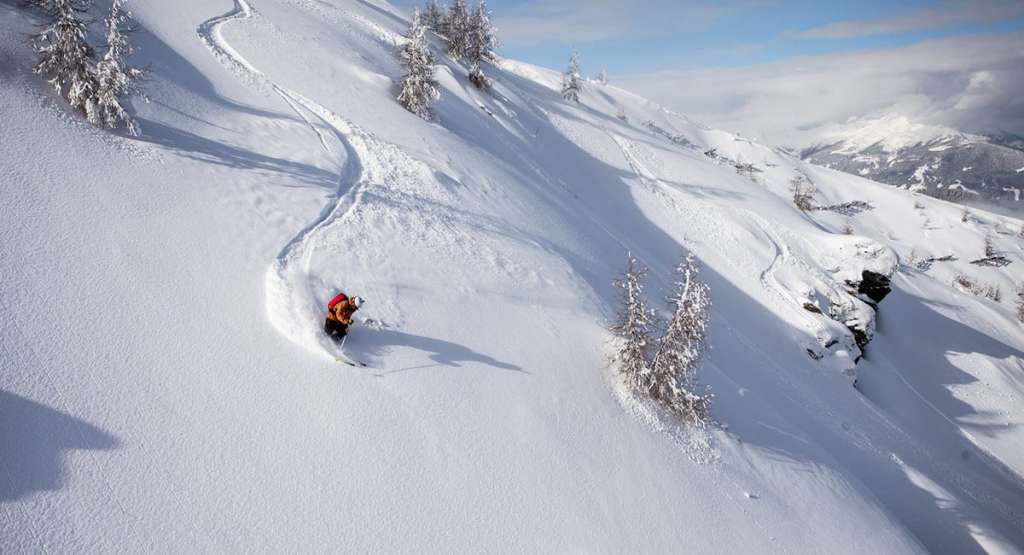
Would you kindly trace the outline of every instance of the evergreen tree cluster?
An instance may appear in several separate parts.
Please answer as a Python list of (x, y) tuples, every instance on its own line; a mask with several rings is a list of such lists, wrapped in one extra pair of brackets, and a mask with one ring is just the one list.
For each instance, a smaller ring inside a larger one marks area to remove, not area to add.
[(711, 395), (699, 395), (692, 392), (695, 374), (706, 345), (706, 335), (711, 306), (710, 289), (698, 276), (699, 269), (692, 254), (685, 257), (676, 270), (675, 288), (668, 300), (672, 313), (658, 341), (653, 341), (653, 335), (658, 325), (643, 295), (643, 281), (646, 271), (633, 256), (629, 256), (625, 273), (613, 283), (622, 291), (621, 304), (615, 321), (610, 329), (622, 342), (612, 358), (634, 392), (653, 400), (686, 422), (696, 424), (707, 422)]
[(490, 13), (484, 0), (480, 0), (475, 9), (470, 9), (464, 0), (456, 0), (446, 7), (433, 0), (429, 0), (421, 12), (417, 9), (406, 35), (408, 41), (397, 54), (406, 73), (400, 84), (398, 100), (406, 109), (425, 119), (430, 119), (429, 104), (440, 96), (438, 85), (434, 77), (434, 61), (425, 32), (430, 29), (446, 40), (447, 53), (454, 59), (466, 61), (469, 65), (468, 78), (476, 87), (484, 89), (491, 85), (483, 71), (482, 64), (497, 59), (494, 50), (498, 44), (496, 30), (490, 20)]
[(480, 0), (475, 8), (471, 9), (464, 0), (455, 0), (446, 7), (434, 0), (430, 0), (426, 5), (423, 12), (423, 22), (432, 30), (447, 40), (447, 52), (453, 59), (466, 61), (469, 65), (469, 80), (480, 89), (487, 88), (490, 84), (482, 69), (483, 62), (492, 62), (497, 58), (494, 49), (498, 46), (497, 31), (491, 21), (491, 15), (484, 0)]
[(105, 19), (106, 41), (102, 58), (97, 61), (97, 51), (88, 41), (88, 24), (84, 17), (90, 5), (84, 0), (28, 0), (26, 4), (37, 7), (54, 19), (31, 38), (33, 47), (38, 56), (33, 72), (46, 77), (58, 93), (66, 99), (71, 107), (83, 113), (90, 123), (108, 129), (124, 126), (131, 135), (139, 135), (138, 125), (122, 104), (126, 97), (137, 91), (137, 81), (143, 75), (140, 70), (128, 65), (127, 59), (133, 51), (127, 35), (131, 32), (131, 14), (124, 7), (124, 0), (114, 0), (109, 16)]

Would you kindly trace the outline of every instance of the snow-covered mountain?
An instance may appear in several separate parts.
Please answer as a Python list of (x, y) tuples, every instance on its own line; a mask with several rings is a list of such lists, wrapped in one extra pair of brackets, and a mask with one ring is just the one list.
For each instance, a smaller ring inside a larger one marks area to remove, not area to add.
[(991, 137), (961, 132), (950, 128), (917, 123), (902, 115), (891, 113), (875, 118), (858, 118), (825, 130), (819, 143), (802, 151), (800, 157), (813, 163), (956, 202), (967, 203), (991, 203), (1017, 210), (1023, 207), (1021, 194), (1024, 189), (1024, 142), (1020, 137), (1005, 135)]
[[(511, 60), (485, 66), (494, 88), (480, 92), (434, 36), (442, 94), (428, 123), (395, 102), (407, 15), (379, 0), (180, 0), (136, 3), (138, 63), (149, 67), (148, 102), (134, 102), (143, 136), (132, 140), (85, 125), (35, 74), (26, 41), (40, 17), (0, 2), (0, 280), (0, 552), (829, 552), (1019, 552), (1024, 544), (1023, 333), (1015, 304), (1024, 269), (1020, 220), (978, 210), (965, 219), (959, 206), (814, 165), (736, 135), (702, 126), (617, 87), (587, 83), (577, 104), (561, 99), (559, 73)], [(611, 285), (631, 252), (648, 268), (647, 293), (659, 308), (684, 250), (698, 255), (713, 299), (708, 351), (698, 377), (715, 395), (707, 430), (683, 428), (626, 391), (606, 361), (619, 292)], [(326, 301), (341, 289), (368, 299), (344, 348), (369, 368), (346, 367), (321, 331)], [(793, 182), (814, 185), (806, 212), (793, 204)]]

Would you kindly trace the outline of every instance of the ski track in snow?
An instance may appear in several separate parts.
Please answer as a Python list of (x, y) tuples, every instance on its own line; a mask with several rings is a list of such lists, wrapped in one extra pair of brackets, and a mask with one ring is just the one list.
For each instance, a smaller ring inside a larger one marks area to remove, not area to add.
[[(247, 0), (234, 0), (234, 8), (225, 14), (211, 19), (199, 25), (197, 32), (200, 39), (220, 62), (248, 85), (259, 90), (268, 87), (282, 98), (316, 134), (325, 152), (331, 153), (327, 138), (306, 114), (312, 114), (333, 132), (346, 154), (340, 170), (339, 186), (317, 219), (284, 246), (267, 272), (266, 289), (268, 315), (275, 328), (296, 343), (334, 358), (337, 347), (310, 322), (319, 322), (321, 304), (313, 292), (309, 277), (310, 266), (321, 236), (329, 228), (343, 221), (359, 204), (365, 188), (372, 183), (382, 184), (390, 181), (387, 177), (394, 177), (396, 148), (377, 139), (371, 134), (311, 99), (275, 82), (249, 62), (222, 36), (221, 27), (230, 22), (255, 18), (258, 14)], [(390, 35), (378, 33), (382, 40), (395, 40)], [(380, 31), (380, 27), (373, 23), (372, 30)]]

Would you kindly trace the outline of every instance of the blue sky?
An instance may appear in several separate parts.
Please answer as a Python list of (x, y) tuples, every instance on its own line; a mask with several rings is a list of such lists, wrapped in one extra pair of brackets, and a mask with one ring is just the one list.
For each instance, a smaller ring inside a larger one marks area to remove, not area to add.
[[(560, 70), (566, 66), (571, 49), (579, 50), (582, 70), (589, 76), (607, 68), (611, 81), (700, 120), (779, 143), (794, 145), (813, 141), (813, 130), (857, 117), (899, 112), (917, 121), (975, 131), (1024, 132), (1024, 25), (1024, 0), (791, 1), (777, 0), (492, 0), (488, 2), (503, 43), (500, 52), (505, 56)], [(423, 2), (400, 0), (401, 7), (408, 9)]]
[[(633, 74), (668, 69), (678, 70), (754, 64), (797, 56), (904, 45), (935, 37), (1024, 29), (1024, 2), (1007, 0), (928, 1), (912, 0), (899, 2), (875, 0), (828, 2), (753, 0), (699, 1), (642, 0), (638, 1), (494, 0), (488, 3), (503, 40), (503, 55), (556, 69), (566, 64), (569, 49), (578, 49), (585, 64), (594, 71), (603, 66), (612, 74)], [(403, 7), (412, 7), (417, 3), (402, 1)]]

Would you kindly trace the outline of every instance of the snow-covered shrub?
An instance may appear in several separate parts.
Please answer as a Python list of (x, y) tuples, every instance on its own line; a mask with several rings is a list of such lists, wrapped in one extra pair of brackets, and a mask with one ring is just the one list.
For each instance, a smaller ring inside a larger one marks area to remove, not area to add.
[(1017, 298), (1016, 301), (1016, 315), (1019, 322), (1024, 323), (1024, 285), (1018, 285), (1016, 293)]
[(406, 74), (401, 83), (401, 90), (397, 99), (406, 109), (424, 119), (429, 119), (431, 115), (429, 104), (440, 96), (437, 82), (434, 77), (434, 59), (430, 51), (425, 37), (426, 29), (420, 11), (416, 10), (407, 35), (408, 41), (402, 48), (399, 53), (400, 62), (406, 70)]
[(564, 99), (579, 103), (579, 95), (583, 88), (578, 59), (578, 53), (574, 50), (571, 55), (570, 60), (570, 64), (565, 73), (563, 73), (562, 80), (561, 94)]
[(960, 273), (953, 277), (953, 286), (961, 290), (969, 292), (977, 296), (987, 298), (997, 303), (1001, 302), (1001, 290), (998, 285), (979, 283), (965, 274)]
[(751, 177), (756, 173), (761, 173), (762, 170), (752, 163), (744, 163), (741, 159), (733, 165), (738, 175), (745, 175)]
[(710, 395), (697, 395), (692, 392), (695, 374), (701, 357), (706, 347), (706, 333), (710, 314), (711, 302), (709, 286), (698, 278), (699, 269), (691, 253), (678, 265), (675, 289), (669, 300), (673, 315), (660, 339), (651, 366), (647, 394), (685, 421), (693, 423), (706, 421), (710, 402)]
[(49, 77), (48, 81), (60, 95), (64, 96), (71, 107), (85, 114), (89, 121), (95, 123), (99, 122), (99, 113), (97, 109), (97, 96), (98, 84), (94, 59), (95, 51), (87, 42), (87, 25), (79, 15), (84, 9), (79, 4), (70, 0), (52, 0), (52, 9), (55, 19), (53, 23), (43, 28), (32, 40), (33, 46), (39, 58), (34, 67), (35, 73)]
[(621, 289), (621, 299), (617, 317), (609, 330), (621, 340), (621, 344), (611, 360), (625, 377), (630, 387), (635, 391), (644, 391), (646, 385), (650, 380), (649, 354), (652, 348), (651, 333), (654, 326), (652, 314), (643, 295), (643, 281), (646, 271), (633, 256), (629, 255), (625, 273), (614, 281), (614, 285)]
[(1011, 260), (997, 251), (990, 235), (986, 235), (984, 241), (984, 256), (969, 263), (980, 266), (993, 267), (1003, 267), (1013, 263)]
[(863, 212), (869, 211), (874, 209), (873, 205), (865, 201), (855, 200), (831, 205), (816, 207), (815, 210), (826, 211), (832, 212), (849, 217), (858, 215)]
[(912, 250), (906, 264), (922, 272), (926, 272), (931, 269), (934, 262), (942, 262), (957, 261), (956, 257), (952, 255), (937, 256), (926, 256), (922, 257), (917, 255), (916, 251)]
[(1013, 262), (1005, 256), (996, 253), (995, 255), (973, 260), (969, 263), (976, 265), (990, 267), (1005, 267)]
[(798, 175), (790, 181), (790, 187), (793, 194), (793, 201), (797, 208), (803, 211), (809, 211), (814, 209), (813, 198), (816, 192), (816, 187), (803, 176)]
[(133, 52), (127, 36), (130, 31), (131, 13), (123, 8), (123, 0), (114, 0), (110, 14), (106, 21), (107, 31), (107, 50), (103, 58), (97, 65), (96, 69), (98, 85), (96, 103), (98, 124), (111, 130), (123, 124), (131, 135), (135, 136), (139, 134), (138, 125), (121, 104), (125, 96), (137, 91), (136, 81), (143, 75), (142, 71), (127, 64), (126, 59)]

